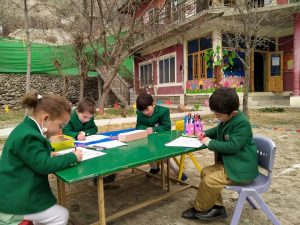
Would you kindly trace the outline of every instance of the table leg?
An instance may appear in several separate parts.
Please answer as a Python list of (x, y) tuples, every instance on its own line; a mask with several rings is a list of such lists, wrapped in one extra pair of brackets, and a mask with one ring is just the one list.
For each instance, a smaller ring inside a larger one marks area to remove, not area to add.
[(192, 153), (188, 153), (189, 156), (192, 161), (200, 173), (201, 173), (202, 168), (201, 167), (194, 155)]
[(99, 220), (99, 224), (102, 225), (106, 225), (105, 211), (104, 198), (104, 190), (103, 177), (99, 177), (97, 178), (98, 182), (97, 188), (98, 194), (98, 198)]
[(184, 164), (185, 158), (185, 154), (183, 154), (182, 156), (181, 154), (180, 163), (178, 174), (178, 180), (181, 180), (183, 171)]
[(66, 205), (66, 200), (65, 187), (65, 183), (63, 181), (58, 178), (57, 179), (57, 184), (58, 200), (58, 204), (64, 206)]
[(165, 188), (166, 183), (165, 178), (164, 163), (164, 160), (161, 160), (161, 183), (162, 189), (166, 189)]
[(167, 191), (170, 192), (170, 160), (168, 157), (167, 162)]

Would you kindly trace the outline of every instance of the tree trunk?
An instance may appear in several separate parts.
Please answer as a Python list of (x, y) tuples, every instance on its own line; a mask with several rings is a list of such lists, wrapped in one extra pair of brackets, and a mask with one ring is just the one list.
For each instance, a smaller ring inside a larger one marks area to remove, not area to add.
[(69, 80), (68, 77), (64, 76), (63, 77), (63, 82), (64, 80), (63, 87), (63, 96), (66, 97), (67, 97), (67, 93), (69, 84)]
[(250, 81), (250, 70), (251, 54), (251, 50), (247, 50), (247, 53), (245, 55), (245, 82), (243, 90), (243, 111), (248, 117), (248, 97)]
[(221, 85), (220, 84), (222, 77), (222, 70), (221, 66), (217, 65), (219, 66), (215, 66), (214, 69), (214, 75), (216, 88), (219, 88)]
[(28, 13), (27, 0), (24, 0), (24, 15), (25, 19), (24, 22), (26, 35), (26, 39), (27, 55), (27, 65), (26, 82), (26, 87), (25, 89), (27, 94), (29, 92), (30, 88), (30, 82), (31, 64), (31, 45), (29, 29), (29, 18)]
[(97, 81), (98, 89), (98, 105), (100, 105), (100, 100), (102, 96), (102, 90), (103, 82), (99, 74), (97, 75), (97, 79), (98, 83)]
[(106, 98), (107, 97), (110, 90), (110, 88), (106, 86), (107, 87), (103, 86), (103, 92), (100, 100), (99, 107), (99, 114), (102, 115), (104, 114), (104, 109)]
[(79, 100), (80, 102), (83, 98), (84, 92), (84, 78), (81, 74), (80, 77), (80, 89), (79, 96)]
[(106, 98), (108, 95), (110, 90), (110, 86), (114, 77), (117, 75), (117, 71), (116, 71), (113, 69), (108, 69), (105, 67), (96, 67), (96, 70), (98, 74), (98, 76), (103, 77), (104, 81), (103, 88), (102, 86), (103, 91), (102, 94), (100, 93), (101, 89), (99, 89), (98, 88), (99, 96), (101, 95), (101, 97), (99, 103), (99, 114), (102, 115), (104, 114), (104, 109)]

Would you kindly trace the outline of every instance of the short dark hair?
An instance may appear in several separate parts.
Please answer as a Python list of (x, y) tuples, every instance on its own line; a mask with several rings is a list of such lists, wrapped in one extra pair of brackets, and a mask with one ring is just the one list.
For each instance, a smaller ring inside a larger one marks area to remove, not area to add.
[(152, 96), (150, 94), (146, 93), (142, 93), (137, 97), (136, 102), (136, 106), (139, 111), (141, 111), (145, 110), (148, 106), (152, 106), (154, 101)]
[(221, 87), (216, 90), (212, 94), (209, 99), (209, 105), (210, 109), (214, 112), (226, 114), (230, 114), (234, 111), (238, 110), (239, 106), (239, 98), (234, 88), (226, 87)]
[(80, 101), (78, 105), (77, 110), (79, 113), (89, 112), (90, 114), (94, 115), (96, 110), (95, 107), (95, 102), (93, 101), (94, 100), (88, 97), (83, 98), (81, 101)]

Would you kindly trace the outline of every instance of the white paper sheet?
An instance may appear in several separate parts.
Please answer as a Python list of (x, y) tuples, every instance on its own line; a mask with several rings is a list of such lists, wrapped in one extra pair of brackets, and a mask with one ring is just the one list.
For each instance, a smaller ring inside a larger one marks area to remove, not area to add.
[(165, 146), (182, 147), (188, 147), (197, 148), (202, 146), (202, 143), (196, 138), (184, 137), (180, 137), (166, 144), (165, 145)]
[(109, 141), (105, 142), (97, 143), (86, 146), (89, 147), (98, 148), (102, 149), (101, 148), (107, 149), (123, 146), (127, 145), (128, 144), (115, 140), (111, 141)]
[[(101, 156), (106, 154), (106, 153), (98, 151), (92, 150), (87, 149), (82, 147), (78, 147), (75, 149), (81, 150), (83, 154), (83, 156), (82, 161), (93, 158)], [(56, 155), (61, 155), (69, 153), (73, 151), (74, 149), (75, 148), (72, 148), (68, 149), (56, 152), (58, 154)]]
[(124, 134), (131, 134), (143, 132), (146, 130), (134, 130), (132, 131), (125, 132), (123, 133), (119, 133), (123, 135)]
[(97, 141), (108, 138), (110, 137), (103, 135), (90, 135), (92, 136), (88, 136), (87, 135), (86, 140), (82, 141), (75, 141), (75, 143), (81, 144), (85, 144), (93, 141)]

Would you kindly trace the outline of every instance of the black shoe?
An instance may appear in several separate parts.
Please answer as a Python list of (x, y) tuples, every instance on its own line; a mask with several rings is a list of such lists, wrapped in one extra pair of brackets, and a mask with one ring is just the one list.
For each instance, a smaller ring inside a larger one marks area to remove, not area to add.
[(220, 218), (226, 218), (227, 216), (225, 208), (223, 206), (217, 207), (219, 208), (214, 207), (206, 212), (207, 213), (201, 212), (199, 213), (195, 212), (195, 217), (199, 218), (197, 219), (208, 220), (214, 220)]
[[(153, 169), (152, 167), (149, 172), (150, 173), (154, 175), (158, 173), (159, 173), (160, 169), (158, 166), (157, 168)], [(146, 174), (147, 179), (148, 178), (152, 178), (152, 176), (148, 174)]]
[(103, 182), (105, 183), (109, 183), (114, 182), (116, 178), (116, 174), (113, 174), (109, 175), (105, 177), (103, 177)]
[[(109, 175), (105, 177), (103, 177), (103, 183), (106, 183), (104, 184), (109, 183), (110, 183), (114, 181), (116, 177), (116, 174), (113, 174)], [(97, 186), (97, 178), (94, 178), (93, 181), (94, 186)]]
[(197, 219), (199, 218), (195, 215), (197, 214), (206, 213), (207, 211), (204, 212), (198, 211), (193, 207), (194, 208), (191, 208), (183, 212), (181, 216), (186, 219)]

